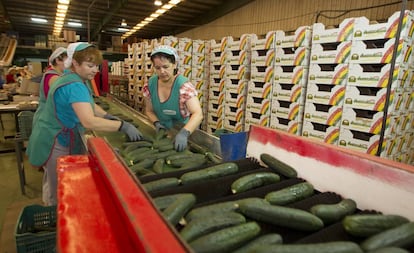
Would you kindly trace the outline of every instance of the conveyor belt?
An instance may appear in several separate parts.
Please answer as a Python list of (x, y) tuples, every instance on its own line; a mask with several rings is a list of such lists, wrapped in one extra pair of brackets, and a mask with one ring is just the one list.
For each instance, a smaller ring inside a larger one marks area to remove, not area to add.
[[(230, 188), (231, 183), (236, 179), (247, 174), (260, 172), (269, 170), (263, 167), (256, 161), (248, 158), (236, 161), (239, 167), (239, 173), (212, 180), (185, 185), (181, 185), (173, 188), (149, 192), (152, 198), (179, 193), (192, 193), (196, 195), (197, 202), (194, 208), (215, 203), (252, 197), (264, 197), (267, 193), (287, 187), (305, 181), (299, 178), (288, 179), (282, 176), (280, 182), (237, 194), (232, 194)], [(284, 243), (312, 243), (334, 241), (352, 241), (358, 243), (364, 238), (358, 238), (350, 235), (344, 230), (341, 222), (334, 223), (316, 232), (305, 232), (281, 227), (269, 224), (263, 222), (259, 222), (263, 234), (272, 232), (278, 233), (282, 236)], [(292, 207), (308, 211), (314, 204), (332, 204), (337, 203), (343, 198), (334, 192), (320, 192), (315, 190), (313, 196), (286, 206)], [(140, 183), (146, 183), (155, 180), (168, 177), (179, 177), (189, 170), (173, 171), (161, 174), (145, 176), (139, 178)], [(357, 209), (356, 213), (371, 213), (375, 210), (361, 210)], [(177, 225), (176, 228), (179, 232), (182, 225)], [(413, 246), (409, 251), (414, 252)]]

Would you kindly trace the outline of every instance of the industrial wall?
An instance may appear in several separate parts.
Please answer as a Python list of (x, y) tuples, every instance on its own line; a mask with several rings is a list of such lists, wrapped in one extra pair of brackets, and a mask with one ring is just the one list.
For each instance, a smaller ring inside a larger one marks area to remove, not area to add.
[[(269, 31), (276, 30), (293, 31), (300, 26), (309, 25), (318, 22), (322, 23), (327, 26), (332, 25), (338, 25), (344, 18), (353, 17), (365, 16), (370, 20), (384, 21), (393, 13), (401, 9), (402, 1), (394, 0), (289, 0), (257, 0), (231, 13), (208, 24), (185, 32), (177, 35), (177, 37), (187, 37), (193, 39), (220, 39), (225, 36), (239, 37), (243, 34), (252, 33), (259, 35), (265, 34)], [(405, 9), (414, 9), (414, 0), (409, 0)]]

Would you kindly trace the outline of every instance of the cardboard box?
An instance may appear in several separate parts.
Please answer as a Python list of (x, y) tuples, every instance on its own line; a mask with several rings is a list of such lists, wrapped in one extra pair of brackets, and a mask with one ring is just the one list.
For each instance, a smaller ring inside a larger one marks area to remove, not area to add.
[(189, 38), (179, 38), (178, 43), (178, 51), (181, 52), (185, 52), (192, 53), (193, 49), (193, 40)]
[(218, 103), (224, 103), (225, 99), (225, 90), (221, 90), (220, 87), (214, 87), (210, 86), (209, 91), (209, 100), (214, 101), (214, 100), (218, 100)]
[(311, 49), (310, 64), (331, 64), (348, 63), (350, 59), (350, 55), (351, 51), (352, 41), (343, 41), (335, 44), (329, 43), (319, 44), (321, 43), (313, 43)]
[(238, 121), (231, 117), (227, 117), (229, 118), (225, 118), (223, 121), (224, 128), (233, 132), (243, 132), (244, 130), (244, 118), (242, 121)]
[(288, 83), (275, 83), (273, 84), (272, 93), (272, 99), (276, 99), (285, 101), (298, 102), (299, 104), (303, 104), (305, 103), (305, 99), (306, 87), (300, 85), (296, 85)]
[[(345, 147), (354, 150), (373, 155), (376, 155), (379, 146), (380, 134), (375, 134), (364, 132), (359, 131), (347, 128), (348, 127), (341, 126), (340, 131), (338, 146)], [(388, 139), (384, 138), (382, 145), (382, 150), (384, 150), (386, 146)], [(384, 152), (381, 152), (381, 156), (384, 157)]]
[(259, 82), (253, 81), (249, 81), (248, 84), (247, 92), (247, 96), (259, 97), (261, 98), (270, 99), (270, 97), (272, 93), (272, 88), (273, 84), (271, 83)]
[(252, 34), (242, 34), (240, 38), (233, 38), (229, 39), (228, 44), (228, 49), (233, 50), (250, 50), (251, 48), (251, 40)]
[(306, 86), (308, 78), (308, 72), (309, 70), (307, 66), (283, 66), (277, 65), (276, 67), (275, 65), (274, 76), (274, 83), (288, 83), (298, 85)]
[(340, 23), (338, 27), (333, 28), (327, 27), (321, 23), (314, 23), (312, 29), (313, 33), (312, 36), (313, 38), (312, 43), (327, 43), (334, 42), (351, 41), (353, 36), (355, 18), (347, 18)]
[(290, 48), (276, 48), (275, 55), (275, 65), (296, 66), (305, 66), (309, 65), (310, 51), (310, 49), (305, 47), (299, 47), (294, 49)]
[(223, 65), (225, 64), (230, 65), (246, 65), (250, 63), (250, 51), (244, 50), (230, 50), (228, 49), (221, 53), (220, 64)]
[(243, 79), (242, 80), (236, 79), (232, 79), (224, 78), (226, 79), (222, 79), (222, 83), (224, 83), (226, 92), (232, 92), (241, 95), (246, 95), (247, 93), (247, 91), (248, 81)]
[[(377, 87), (387, 87), (389, 82), (390, 72), (392, 63), (389, 63), (384, 65), (368, 64), (363, 64), (349, 63), (348, 85), (362, 86)], [(406, 83), (410, 81), (412, 73), (409, 68), (405, 65), (396, 64), (394, 67), (393, 76), (393, 87), (405, 87)]]
[(193, 54), (196, 53), (201, 54), (205, 54), (206, 52), (206, 44), (204, 40), (193, 40)]
[(255, 34), (252, 34), (251, 39), (251, 50), (255, 50), (268, 49), (275, 48), (275, 31), (270, 31), (263, 36), (259, 36)]
[(206, 56), (203, 54), (194, 54), (193, 52), (192, 57), (192, 63), (194, 67), (195, 65), (200, 67), (204, 67), (204, 66), (206, 63)]
[[(357, 41), (353, 41), (351, 49), (351, 57), (349, 61), (351, 63), (391, 63), (395, 44), (396, 43), (395, 38), (388, 38), (385, 43), (381, 40)], [(412, 46), (410, 42), (406, 40), (400, 39), (398, 47), (398, 52), (395, 61), (396, 64), (408, 63), (410, 61)]]
[(207, 122), (207, 133), (214, 134), (216, 130), (224, 128), (223, 127), (223, 121), (224, 120), (220, 119), (216, 122)]
[(252, 125), (255, 125), (267, 127), (269, 126), (270, 119), (270, 115), (265, 115), (258, 113), (250, 112), (246, 112), (245, 124), (245, 128), (246, 130), (250, 129), (251, 124)]
[(339, 126), (335, 126), (327, 125), (309, 121), (310, 120), (304, 119), (303, 121), (302, 136), (312, 139), (324, 142), (329, 144), (336, 145), (337, 145), (339, 138), (340, 128)]
[(269, 66), (273, 67), (274, 63), (275, 53), (275, 49), (263, 49), (261, 50), (252, 50), (251, 53), (251, 65), (255, 67), (256, 66)]
[(327, 125), (332, 126), (340, 126), (341, 122), (342, 114), (343, 109), (342, 106), (331, 105), (319, 104), (315, 103), (307, 102), (305, 106), (304, 119), (310, 121)]
[[(345, 127), (349, 129), (373, 134), (380, 134), (382, 127), (384, 112), (382, 111), (363, 110), (350, 107), (343, 106), (341, 125), (341, 127)], [(386, 125), (389, 126), (390, 124), (391, 115), (388, 115)], [(387, 126), (386, 131), (387, 135), (390, 129)]]
[(306, 102), (330, 105), (342, 106), (344, 100), (346, 85), (336, 85), (317, 83), (312, 81), (308, 83), (306, 90)]
[(303, 114), (304, 106), (296, 102), (282, 101), (283, 100), (272, 99), (271, 112), (271, 117), (275, 117), (274, 116), (287, 119), (294, 120), (300, 120), (303, 116)]
[(239, 108), (243, 108), (245, 107), (246, 99), (246, 95), (244, 94), (238, 94), (237, 92), (233, 91), (226, 90), (225, 95), (225, 101), (226, 105), (229, 105), (234, 106)]
[(227, 65), (222, 65), (220, 71), (220, 77), (224, 78), (239, 79), (248, 79), (249, 76), (248, 75), (247, 67), (244, 65), (229, 65), (225, 64)]
[(297, 120), (293, 120), (277, 117), (271, 117), (270, 124), (269, 128), (280, 130), (289, 133), (297, 135), (301, 135), (302, 133), (302, 122)]
[[(368, 18), (364, 17), (360, 17), (355, 19), (354, 29), (354, 33), (353, 40), (370, 40), (388, 38), (395, 38), (398, 29), (400, 18), (400, 11), (396, 11), (388, 18), (387, 22), (380, 23), (376, 22), (375, 23), (371, 22)], [(401, 29), (400, 38), (404, 39), (411, 39), (414, 27), (413, 20), (412, 12), (408, 10), (404, 11), (404, 15)]]
[(246, 107), (246, 114), (251, 112), (256, 113), (263, 115), (268, 115), (270, 114), (271, 100), (258, 97), (247, 96)]
[(308, 78), (310, 82), (318, 83), (321, 84), (344, 85), (347, 83), (347, 79), (349, 71), (349, 64), (345, 63), (327, 64), (322, 64), (312, 63), (309, 67), (309, 73)]
[[(360, 86), (355, 86), (347, 85), (345, 93), (344, 106), (349, 107), (368, 110), (379, 111), (384, 111), (385, 103), (386, 102), (387, 88), (368, 87)], [(397, 88), (392, 88), (391, 90), (389, 102), (388, 107), (388, 113), (398, 113), (402, 104), (404, 97), (398, 90)]]
[(312, 32), (310, 26), (300, 26), (292, 33), (288, 33), (284, 31), (278, 30), (277, 30), (275, 34), (276, 42), (275, 46), (278, 47), (286, 48), (301, 47), (309, 47), (311, 42), (311, 36)]
[(250, 72), (251, 78), (249, 78), (253, 81), (257, 82), (272, 83), (273, 83), (274, 68), (270, 66), (266, 67), (259, 67), (255, 66), (254, 69), (252, 65), (251, 74)]

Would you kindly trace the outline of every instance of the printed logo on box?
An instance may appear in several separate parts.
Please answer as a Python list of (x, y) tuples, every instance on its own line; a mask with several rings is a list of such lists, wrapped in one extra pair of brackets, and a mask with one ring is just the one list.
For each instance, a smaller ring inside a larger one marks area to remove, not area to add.
[(343, 103), (346, 89), (346, 85), (336, 85), (324, 84), (309, 82), (307, 87), (306, 96), (306, 102), (310, 102), (315, 103), (331, 105), (342, 105)]
[(347, 80), (348, 72), (349, 69), (348, 64), (310, 64), (309, 73), (309, 80), (313, 82), (327, 84), (342, 85), (346, 84)]
[(341, 23), (338, 28), (329, 29), (326, 29), (324, 24), (320, 23), (314, 23), (312, 28), (313, 32), (313, 39), (312, 43), (322, 43), (335, 42), (348, 41), (352, 40), (354, 26), (355, 18), (347, 18), (349, 19), (344, 19)]
[(317, 140), (322, 141), (329, 144), (333, 144), (335, 145), (337, 144), (339, 139), (340, 127), (338, 126), (331, 126), (309, 121), (305, 119), (304, 120), (303, 125), (302, 136)]

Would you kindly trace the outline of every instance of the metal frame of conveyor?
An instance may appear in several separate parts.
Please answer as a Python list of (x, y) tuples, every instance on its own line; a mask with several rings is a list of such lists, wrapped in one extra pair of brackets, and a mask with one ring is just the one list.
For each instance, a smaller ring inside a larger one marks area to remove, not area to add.
[(57, 252), (63, 253), (70, 252), (109, 252), (113, 253), (122, 252), (149, 252), (156, 253), (173, 252), (177, 253), (190, 251), (185, 243), (181, 241), (173, 228), (164, 219), (154, 206), (150, 198), (142, 187), (124, 166), (117, 155), (105, 140), (99, 137), (92, 137), (87, 140), (88, 150), (88, 155), (64, 156), (58, 159), (58, 180), (57, 233)]

